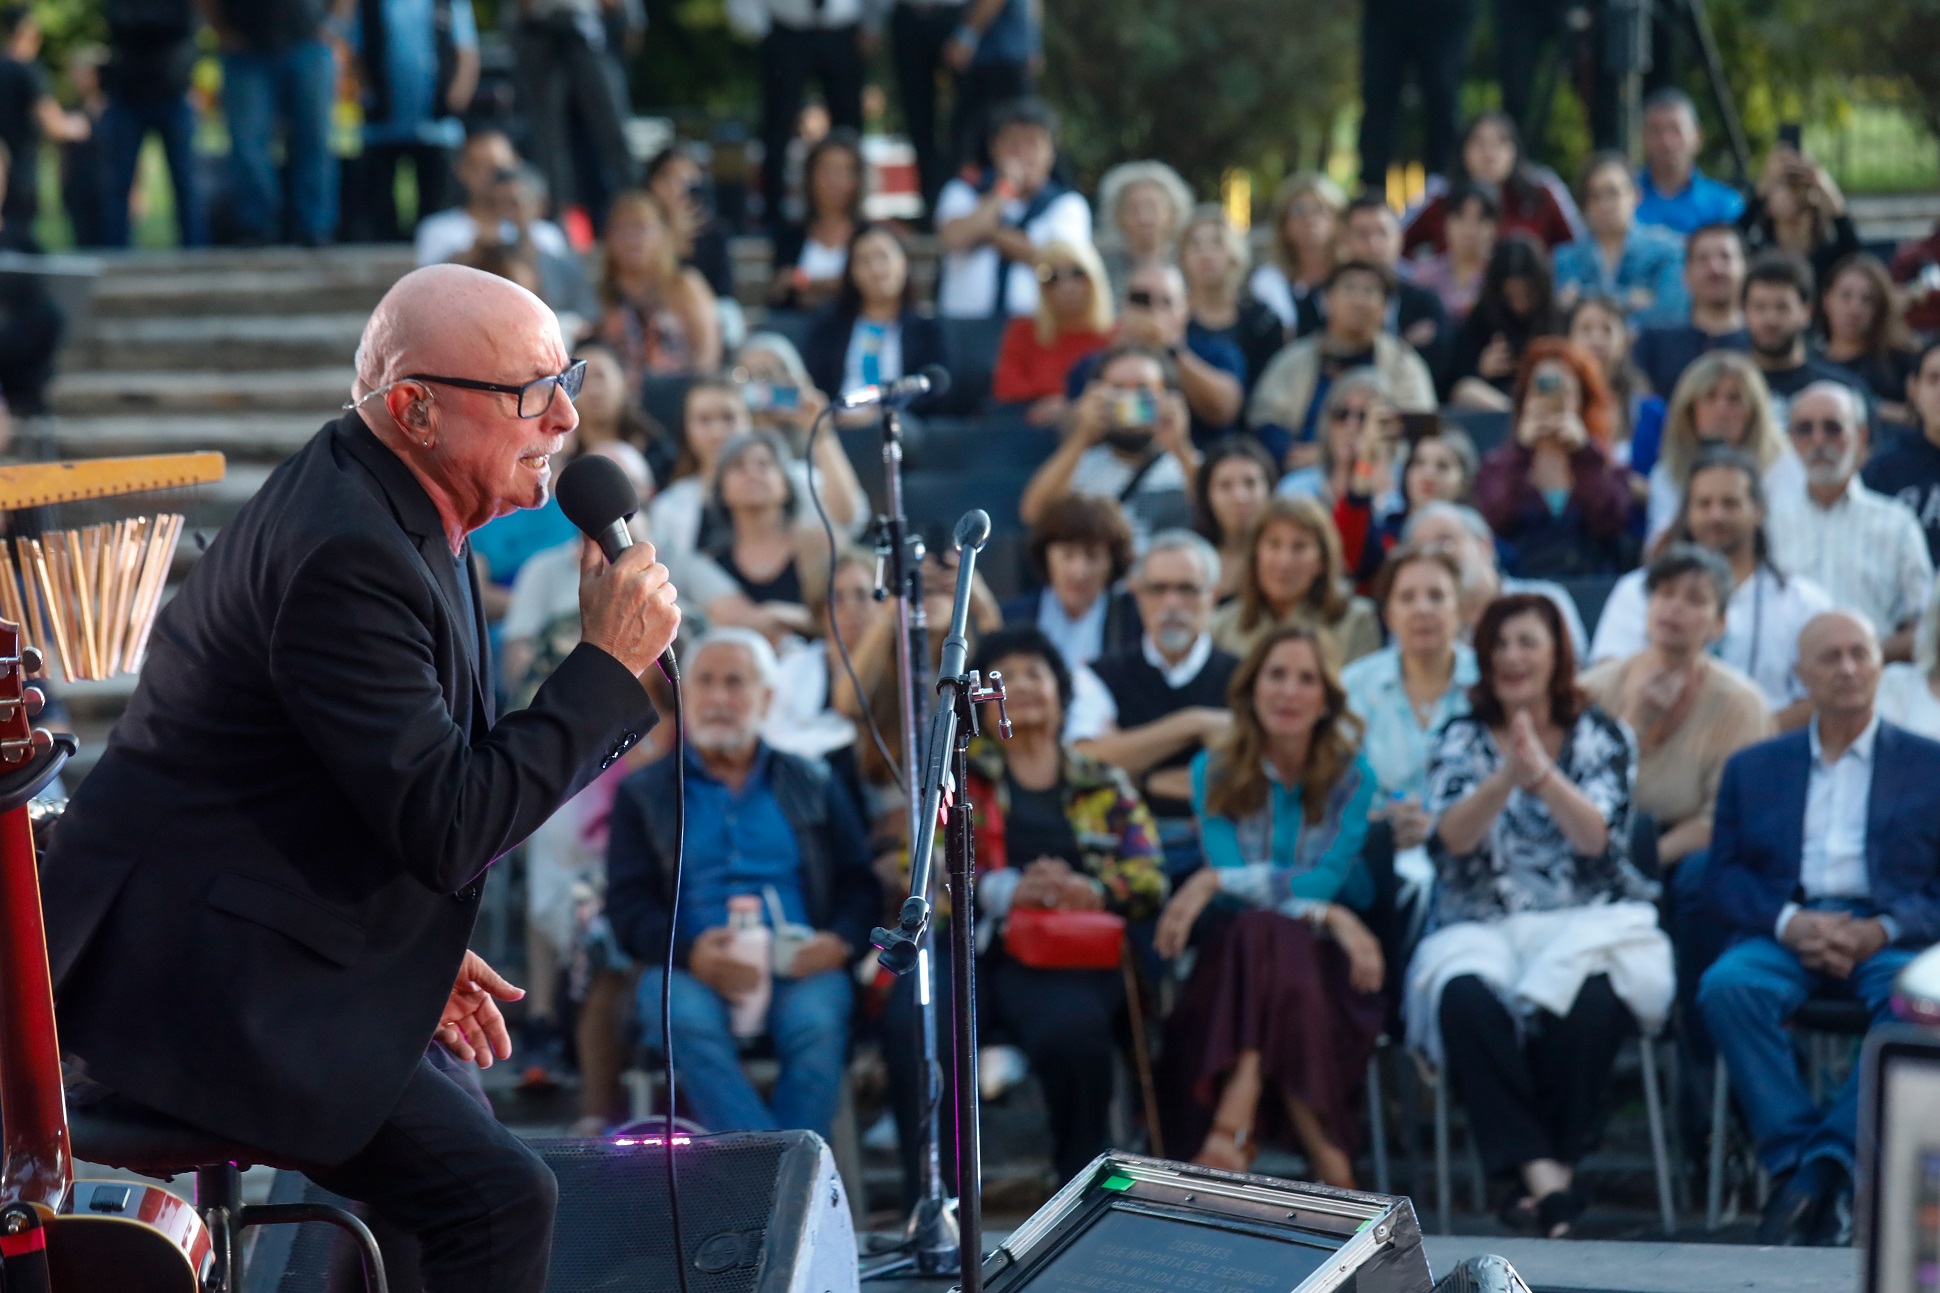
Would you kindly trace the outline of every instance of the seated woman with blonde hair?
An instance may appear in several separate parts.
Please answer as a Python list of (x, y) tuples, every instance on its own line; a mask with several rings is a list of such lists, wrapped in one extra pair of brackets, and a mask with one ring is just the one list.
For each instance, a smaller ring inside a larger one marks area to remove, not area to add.
[(1069, 374), (1080, 361), (1110, 345), (1114, 318), (1112, 299), (1098, 254), (1091, 246), (1054, 240), (1037, 251), (1037, 272), (1041, 290), (1035, 315), (1012, 318), (1003, 334), (992, 379), (992, 399), (999, 404), (1024, 404), (1026, 419), (1034, 426), (1054, 427), (1067, 409), (1066, 387)]
[(1257, 1153), (1257, 1135), (1291, 1131), (1316, 1179), (1350, 1189), (1359, 1122), (1354, 1102), (1386, 1016), (1381, 990), (1385, 966), (1379, 943), (1350, 907), (1368, 907), (1374, 887), (1360, 860), (1378, 780), (1358, 749), (1363, 728), (1315, 631), (1292, 625), (1267, 634), (1240, 665), (1230, 686), (1231, 732), (1191, 764), (1192, 800), (1208, 864), (1180, 886), (1160, 917), (1155, 941), (1161, 956), (1176, 957), (1194, 942), (1199, 959), (1168, 1024), (1162, 1064), (1168, 1143), (1205, 1165), (1244, 1171)]

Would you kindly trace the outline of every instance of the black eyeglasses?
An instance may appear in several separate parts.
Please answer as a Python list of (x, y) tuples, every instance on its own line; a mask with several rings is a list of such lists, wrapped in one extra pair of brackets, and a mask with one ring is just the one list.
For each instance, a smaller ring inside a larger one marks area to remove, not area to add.
[(514, 395), (518, 397), (518, 416), (523, 419), (533, 419), (544, 415), (550, 408), (557, 392), (563, 391), (569, 401), (575, 401), (582, 388), (587, 365), (585, 360), (574, 361), (563, 373), (536, 379), (521, 385), (498, 383), (465, 378), (414, 373), (399, 380), (434, 383), (465, 389)]

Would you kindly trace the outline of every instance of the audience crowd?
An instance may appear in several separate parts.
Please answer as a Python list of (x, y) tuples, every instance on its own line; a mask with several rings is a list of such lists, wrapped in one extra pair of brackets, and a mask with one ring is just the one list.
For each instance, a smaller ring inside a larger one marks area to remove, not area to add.
[[(1257, 264), (1247, 237), (1160, 161), (1114, 166), (1093, 198), (1070, 183), (1053, 114), (1030, 91), (1039, 38), (1024, 0), (884, 5), (935, 233), (934, 281), (902, 226), (871, 221), (856, 93), (879, 13), (855, 0), (734, 0), (733, 21), (761, 38), (774, 268), (752, 336), (700, 167), (677, 146), (637, 169), (618, 130), (624, 6), (528, 0), (516, 12), (530, 167), (500, 130), (453, 134), (479, 78), (469, 3), (427, 34), (406, 4), (364, 3), (346, 29), (305, 0), (216, 0), (241, 234), (329, 241), (338, 210), (313, 89), (335, 38), (365, 53), (365, 158), (379, 190), (402, 158), (458, 187), (415, 231), (419, 261), (461, 260), (526, 284), (556, 308), (585, 373), (577, 451), (615, 456), (640, 486), (638, 528), (674, 564), (686, 611), (687, 889), (668, 914), (674, 768), (664, 726), (527, 848), (536, 1001), (531, 1083), (548, 1082), (575, 1034), (587, 1131), (618, 1119), (618, 1037), (658, 1037), (663, 950), (673, 942), (672, 1027), (690, 1112), (708, 1128), (831, 1127), (857, 1037), (881, 1036), (907, 1183), (936, 1097), (914, 1059), (914, 992), (878, 972), (866, 940), (908, 877), (892, 617), (872, 596), (870, 463), (836, 433), (875, 424), (830, 402), (942, 362), (957, 387), (909, 410), (909, 439), (979, 436), (1015, 475), (1015, 507), (1029, 574), (977, 594), (976, 667), (1003, 673), (1014, 737), (974, 744), (982, 1018), (988, 1088), (1028, 1070), (1042, 1087), (1060, 1179), (1111, 1143), (1112, 1052), (1156, 1065), (1150, 1136), (1174, 1155), (1243, 1170), (1267, 1142), (1299, 1152), (1316, 1180), (1351, 1186), (1367, 1143), (1366, 1068), (1383, 1037), (1406, 1042), (1460, 1103), (1512, 1224), (1562, 1237), (1588, 1204), (1576, 1170), (1603, 1134), (1619, 1047), (1670, 1025), (1691, 1056), (1722, 1059), (1771, 1192), (1759, 1233), (1769, 1243), (1839, 1243), (1849, 1236), (1857, 1076), (1821, 1110), (1798, 1075), (1782, 1025), (1808, 999), (1842, 995), (1886, 1019), (1894, 971), (1940, 935), (1940, 597), (1940, 343), (1916, 335), (1940, 316), (1903, 286), (1940, 258), (1914, 245), (1890, 265), (1860, 249), (1842, 193), (1813, 158), (1781, 142), (1746, 195), (1699, 173), (1696, 112), (1675, 89), (1647, 101), (1644, 166), (1598, 152), (1570, 186), (1525, 155), (1515, 116), (1493, 112), (1431, 137), (1440, 172), (1415, 211), (1299, 173), (1274, 194)], [(481, 532), (508, 696), (525, 694), (571, 644), (577, 541), (554, 505)], [(124, 241), (132, 143), (158, 130), (177, 174), (182, 241), (208, 236), (181, 140), (183, 23), (109, 27), (103, 239)], [(1453, 68), (1434, 43), (1467, 23), (1426, 19), (1392, 54), (1454, 118)], [(811, 76), (834, 128), (792, 153), (793, 123)], [(931, 628), (946, 616), (954, 552), (928, 559)], [(739, 1062), (757, 1046), (780, 1061), (774, 1089), (757, 1091)], [(29, 143), (88, 130), (48, 104)], [(943, 130), (934, 94), (939, 70), (955, 75), (958, 121)], [(1386, 157), (1396, 123), (1370, 109), (1362, 149)], [(274, 184), (265, 139), (281, 117), (290, 182)], [(562, 217), (583, 205), (599, 240), (589, 261)], [(30, 184), (0, 208), (9, 235), (33, 214)], [(12, 58), (32, 58), (14, 14)]]

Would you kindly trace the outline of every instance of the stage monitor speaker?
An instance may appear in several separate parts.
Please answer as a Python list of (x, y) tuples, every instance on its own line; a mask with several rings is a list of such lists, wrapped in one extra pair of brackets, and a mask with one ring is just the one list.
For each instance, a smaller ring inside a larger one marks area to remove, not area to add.
[[(858, 1289), (857, 1243), (844, 1190), (827, 1143), (810, 1131), (676, 1137), (678, 1188), (689, 1293), (841, 1293)], [(662, 1140), (650, 1137), (532, 1142), (558, 1178), (560, 1200), (547, 1288), (550, 1293), (673, 1293), (677, 1289)], [(244, 1293), (335, 1293), (362, 1288), (355, 1254), (325, 1226), (275, 1227), (259, 1232), (247, 1268)], [(410, 1246), (385, 1243), (391, 1293), (419, 1293)], [(281, 1173), (271, 1199), (277, 1201), (342, 1201), (292, 1173)]]
[(987, 1293), (1158, 1293), (1162, 1290), (1246, 1293), (1426, 1293), (1433, 1286), (1412, 1204), (1405, 1198), (1348, 1191), (1110, 1152), (1096, 1159), (985, 1260), (984, 1276)]

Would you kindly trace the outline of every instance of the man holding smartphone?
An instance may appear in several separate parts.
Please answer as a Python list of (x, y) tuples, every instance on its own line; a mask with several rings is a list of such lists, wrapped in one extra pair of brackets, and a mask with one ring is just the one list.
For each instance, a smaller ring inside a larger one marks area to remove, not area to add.
[(1190, 417), (1176, 368), (1164, 351), (1124, 342), (1107, 351), (1093, 379), (1073, 406), (1060, 447), (1033, 475), (1020, 500), (1019, 515), (1030, 526), (1060, 499), (1073, 492), (1111, 497), (1125, 507), (1137, 551), (1155, 530), (1190, 523), (1190, 494), (1201, 457), (1190, 437)]

